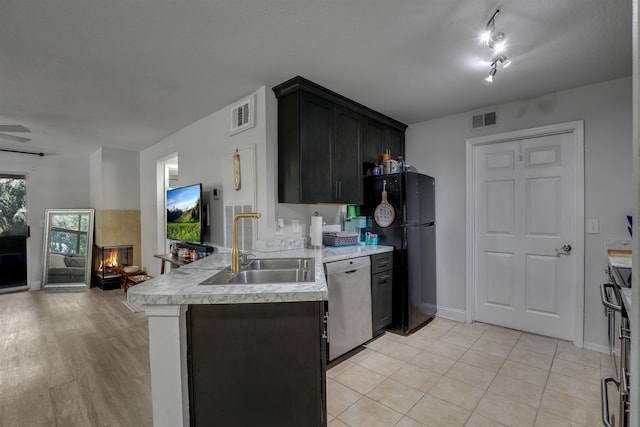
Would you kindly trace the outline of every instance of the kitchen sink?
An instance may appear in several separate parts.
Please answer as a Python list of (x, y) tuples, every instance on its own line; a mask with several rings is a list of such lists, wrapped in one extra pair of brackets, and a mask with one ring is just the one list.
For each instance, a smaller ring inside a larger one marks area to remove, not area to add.
[(241, 267), (240, 271), (232, 274), (230, 266), (206, 280), (199, 285), (245, 284), (256, 284), (313, 282), (315, 279), (315, 266), (313, 258), (286, 258), (278, 259), (271, 258), (269, 259), (255, 259), (251, 261), (246, 265)]
[(243, 269), (250, 270), (281, 270), (296, 269), (311, 270), (313, 266), (313, 258), (269, 258), (267, 259), (255, 259), (250, 261)]
[(229, 283), (255, 284), (268, 283), (304, 282), (312, 281), (315, 275), (312, 276), (310, 271), (305, 269), (298, 269), (276, 270), (246, 270), (238, 272), (234, 277), (229, 280)]

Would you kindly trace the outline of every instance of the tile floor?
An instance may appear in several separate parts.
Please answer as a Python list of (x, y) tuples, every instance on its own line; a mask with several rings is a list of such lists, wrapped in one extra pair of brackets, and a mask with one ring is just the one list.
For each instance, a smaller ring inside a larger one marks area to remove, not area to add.
[(327, 370), (329, 427), (486, 426), (600, 426), (600, 378), (611, 371), (608, 355), (578, 348), (568, 342), (479, 323), (468, 324), (437, 318), (427, 326), (407, 337), (387, 333), (366, 345), (365, 349)]

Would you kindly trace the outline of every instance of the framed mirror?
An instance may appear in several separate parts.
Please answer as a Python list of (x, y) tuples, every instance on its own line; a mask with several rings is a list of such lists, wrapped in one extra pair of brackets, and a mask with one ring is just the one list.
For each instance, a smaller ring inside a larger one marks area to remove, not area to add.
[(46, 209), (45, 214), (45, 233), (43, 257), (43, 289), (89, 288), (91, 281), (91, 253), (93, 245), (94, 223), (94, 209)]

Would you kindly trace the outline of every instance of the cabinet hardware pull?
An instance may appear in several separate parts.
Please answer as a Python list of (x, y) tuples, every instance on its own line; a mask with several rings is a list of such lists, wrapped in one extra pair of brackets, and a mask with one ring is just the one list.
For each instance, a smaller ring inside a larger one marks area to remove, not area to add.
[(610, 421), (608, 402), (608, 393), (607, 386), (609, 382), (613, 382), (618, 388), (620, 383), (611, 377), (605, 377), (607, 378), (602, 378), (601, 383), (601, 410), (602, 420), (605, 426), (609, 427), (613, 427)]
[(621, 311), (621, 307), (620, 305), (616, 305), (610, 302), (606, 294), (606, 288), (611, 288), (614, 286), (610, 284), (601, 284), (600, 288), (601, 292), (601, 298), (602, 304), (606, 307), (616, 311)]

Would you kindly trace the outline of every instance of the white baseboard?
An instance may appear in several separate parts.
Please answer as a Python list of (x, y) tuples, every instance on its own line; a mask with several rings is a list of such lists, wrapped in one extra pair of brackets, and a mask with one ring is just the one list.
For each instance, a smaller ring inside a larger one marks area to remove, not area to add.
[(460, 322), (465, 322), (466, 315), (465, 310), (446, 307), (438, 305), (437, 308), (437, 316), (443, 318)]
[(583, 344), (583, 348), (589, 350), (595, 351), (601, 353), (608, 354), (609, 352), (609, 346), (585, 342)]

